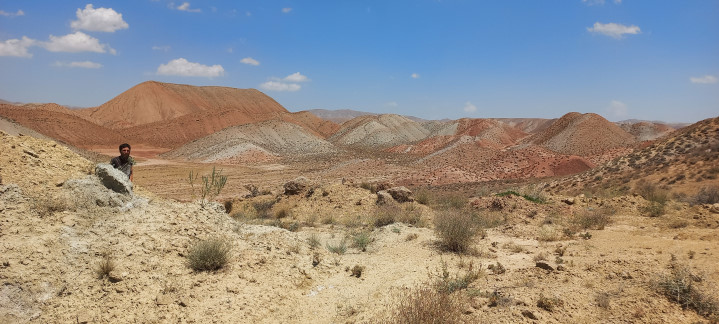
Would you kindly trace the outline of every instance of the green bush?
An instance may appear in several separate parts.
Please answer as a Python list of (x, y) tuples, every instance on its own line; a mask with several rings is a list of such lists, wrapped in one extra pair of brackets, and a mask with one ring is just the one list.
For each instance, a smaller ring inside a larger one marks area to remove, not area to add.
[(361, 232), (356, 234), (352, 237), (353, 243), (353, 247), (360, 249), (363, 252), (365, 252), (367, 247), (373, 240), (369, 232)]
[(190, 248), (187, 255), (187, 263), (190, 268), (196, 271), (209, 271), (221, 269), (223, 267), (228, 263), (231, 249), (230, 243), (223, 239), (217, 238), (213, 238), (207, 240), (199, 241)]

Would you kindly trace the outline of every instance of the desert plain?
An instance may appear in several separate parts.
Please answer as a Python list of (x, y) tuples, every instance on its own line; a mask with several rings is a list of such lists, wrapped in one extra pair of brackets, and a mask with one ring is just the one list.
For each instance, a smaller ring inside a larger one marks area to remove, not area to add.
[[(72, 109), (54, 104), (0, 104), (0, 322), (19, 323), (647, 323), (717, 323), (719, 311), (719, 116), (684, 126), (645, 121), (610, 122), (598, 114), (569, 112), (555, 119), (497, 118), (432, 121), (401, 115), (342, 114), (319, 111), (290, 112), (259, 90), (205, 87), (147, 81), (94, 108)], [(136, 162), (132, 194), (117, 193), (101, 183), (96, 164), (108, 162), (122, 142), (130, 142)], [(223, 261), (206, 268), (196, 266), (198, 246), (215, 242)], [(203, 176), (211, 183), (213, 171), (223, 185), (204, 187)]]

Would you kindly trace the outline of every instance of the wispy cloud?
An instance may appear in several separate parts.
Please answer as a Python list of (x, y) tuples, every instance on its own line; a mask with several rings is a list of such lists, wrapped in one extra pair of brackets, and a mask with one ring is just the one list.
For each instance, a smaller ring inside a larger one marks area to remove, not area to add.
[(28, 53), (28, 48), (34, 45), (38, 42), (23, 35), (22, 39), (10, 39), (0, 44), (0, 56), (6, 56), (23, 57), (28, 58), (32, 57), (32, 53)]
[(260, 65), (260, 62), (250, 57), (245, 57), (247, 58), (244, 58), (240, 61), (241, 63), (251, 65), (256, 66)]
[(73, 62), (61, 62), (57, 61), (54, 65), (60, 67), (78, 68), (97, 69), (102, 67), (103, 66), (99, 63), (89, 61)]
[[(603, 5), (607, 2), (604, 0), (582, 0), (582, 2), (589, 6), (599, 5)], [(622, 2), (622, 0), (614, 0), (612, 1), (616, 4), (621, 4)]]
[(183, 2), (182, 4), (176, 7), (173, 8), (180, 11), (181, 11), (197, 13), (201, 12), (201, 9), (194, 9), (190, 8), (190, 3), (188, 2)]
[(627, 116), (628, 114), (628, 108), (626, 104), (620, 101), (616, 100), (612, 100), (609, 105), (606, 109), (608, 111), (609, 115), (615, 118), (623, 118)]
[(164, 46), (152, 46), (152, 50), (168, 52), (171, 48), (171, 47), (166, 45)]
[(210, 78), (224, 75), (224, 68), (220, 65), (214, 65), (210, 66), (201, 64), (200, 63), (190, 62), (184, 58), (179, 58), (169, 62), (166, 64), (161, 64), (157, 70), (157, 74), (162, 75), (187, 76), (200, 77), (206, 77)]
[(469, 102), (466, 102), (464, 107), (463, 110), (468, 113), (473, 113), (477, 111), (477, 107), (475, 105), (468, 101)]
[(290, 13), (293, 9), (289, 7), (284, 7), (286, 8), (282, 8), (282, 12), (285, 13)]
[(690, 80), (692, 83), (699, 84), (710, 84), (717, 83), (718, 81), (717, 77), (716, 77), (712, 75), (704, 75), (706, 76), (698, 77), (691, 77)]
[(80, 52), (89, 52), (104, 53), (108, 52), (112, 54), (116, 54), (116, 50), (112, 48), (107, 44), (100, 44), (99, 40), (84, 33), (79, 31), (71, 34), (60, 36), (49, 35), (50, 41), (42, 43), (42, 46), (49, 51), (54, 52), (69, 52), (73, 53)]
[(398, 107), (398, 103), (394, 101), (391, 101), (384, 104), (386, 105), (384, 106), (389, 107)]
[(18, 10), (18, 11), (14, 13), (10, 12), (6, 12), (2, 10), (0, 10), (0, 16), (12, 17), (19, 16), (24, 16), (25, 14), (22, 10)]
[(420, 77), (421, 76), (417, 73), (412, 73), (411, 76), (411, 78), (415, 79), (419, 79)]
[(284, 81), (293, 82), (306, 82), (310, 80), (307, 78), (308, 77), (299, 73), (301, 72), (297, 72), (288, 76), (283, 79)]
[(301, 89), (301, 85), (293, 83), (288, 83), (277, 81), (269, 81), (260, 85), (260, 88), (271, 91), (282, 91), (293, 92), (297, 91)]
[(105, 32), (114, 32), (117, 30), (129, 28), (129, 25), (123, 20), (122, 15), (111, 8), (99, 8), (95, 9), (92, 4), (87, 4), (84, 10), (78, 8), (76, 12), (77, 20), (71, 22), (71, 27), (76, 30), (98, 31)]
[(604, 24), (597, 22), (591, 27), (586, 28), (589, 32), (602, 34), (616, 39), (620, 39), (626, 34), (638, 34), (642, 32), (639, 27), (635, 25), (628, 26), (620, 24), (612, 23)]

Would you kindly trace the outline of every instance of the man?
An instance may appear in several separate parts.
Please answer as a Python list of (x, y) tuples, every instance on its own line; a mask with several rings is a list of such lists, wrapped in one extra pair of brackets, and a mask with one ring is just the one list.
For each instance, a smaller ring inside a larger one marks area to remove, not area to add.
[(120, 156), (115, 157), (111, 159), (110, 164), (116, 169), (118, 169), (124, 173), (128, 176), (130, 181), (133, 181), (133, 166), (135, 163), (134, 159), (130, 155), (131, 149), (130, 144), (124, 143), (119, 146)]

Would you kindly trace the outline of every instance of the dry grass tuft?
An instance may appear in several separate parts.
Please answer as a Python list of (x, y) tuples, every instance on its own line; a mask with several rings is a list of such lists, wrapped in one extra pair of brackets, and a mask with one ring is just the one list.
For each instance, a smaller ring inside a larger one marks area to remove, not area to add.
[(219, 238), (214, 238), (206, 240), (199, 241), (189, 249), (187, 256), (187, 262), (189, 267), (196, 271), (211, 271), (220, 269), (228, 263), (230, 254), (231, 246), (227, 240)]
[(690, 200), (693, 205), (702, 204), (712, 204), (719, 203), (719, 187), (715, 186), (708, 186), (706, 187), (702, 187), (698, 193)]
[(654, 289), (663, 294), (671, 300), (679, 304), (683, 308), (688, 308), (692, 309), (702, 316), (709, 318), (719, 318), (719, 302), (711, 294), (700, 287), (703, 278), (691, 272), (688, 266), (672, 262), (670, 275), (661, 276), (651, 284)]
[(115, 264), (109, 253), (104, 253), (102, 260), (97, 263), (95, 269), (95, 273), (98, 279), (103, 279), (109, 277), (109, 275), (115, 268)]
[(609, 208), (600, 208), (596, 209), (588, 209), (583, 211), (574, 217), (574, 224), (580, 228), (584, 230), (588, 229), (601, 230), (611, 223), (611, 217), (616, 214), (616, 210)]
[(476, 236), (480, 233), (481, 229), (477, 224), (475, 220), (470, 213), (458, 210), (443, 210), (437, 212), (434, 221), (435, 231), (440, 240), (440, 246), (449, 251), (460, 253), (464, 253), (469, 251)]
[(463, 323), (461, 315), (466, 303), (460, 294), (447, 294), (427, 286), (417, 288), (406, 291), (400, 295), (388, 318), (381, 322), (392, 323), (413, 323), (441, 324)]

